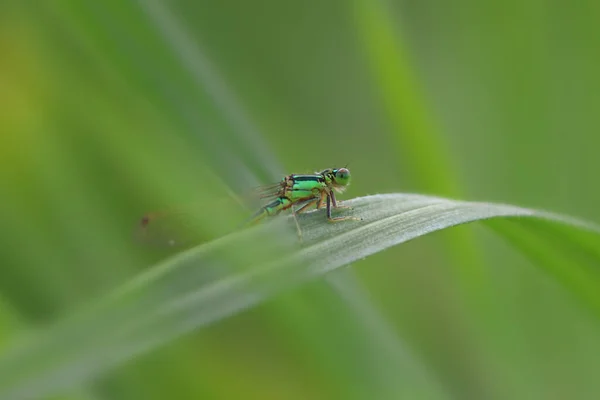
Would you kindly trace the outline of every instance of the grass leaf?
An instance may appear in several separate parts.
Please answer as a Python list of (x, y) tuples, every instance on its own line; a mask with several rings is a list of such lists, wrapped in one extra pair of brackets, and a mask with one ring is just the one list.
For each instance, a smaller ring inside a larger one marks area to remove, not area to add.
[(352, 215), (363, 219), (326, 224), (324, 210), (317, 210), (297, 217), (304, 233), (302, 244), (295, 235), (292, 218), (278, 218), (270, 222), (226, 236), (183, 252), (157, 265), (94, 305), (83, 309), (77, 314), (39, 332), (31, 332), (25, 339), (9, 348), (0, 358), (0, 398), (26, 398), (51, 395), (77, 386), (140, 354), (200, 327), (208, 325), (260, 303), (287, 289), (385, 249), (432, 232), (473, 221), (495, 219), (490, 225), (496, 231), (557, 277), (596, 312), (600, 311), (599, 279), (600, 253), (600, 228), (593, 224), (560, 215), (503, 204), (459, 201), (413, 194), (385, 194), (357, 198), (343, 203), (353, 208), (336, 210), (336, 215)]

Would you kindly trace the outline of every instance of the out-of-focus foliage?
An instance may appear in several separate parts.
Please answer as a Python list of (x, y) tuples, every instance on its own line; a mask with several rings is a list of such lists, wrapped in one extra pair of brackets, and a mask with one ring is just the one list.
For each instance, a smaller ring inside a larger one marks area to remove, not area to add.
[[(172, 250), (143, 247), (134, 239), (134, 228), (145, 211), (195, 203), (208, 220), (198, 226), (198, 242), (214, 239), (238, 225), (239, 209), (230, 196), (290, 172), (304, 172), (349, 163), (354, 181), (345, 198), (384, 192), (414, 192), (525, 205), (600, 221), (596, 180), (600, 95), (599, 5), (591, 1), (580, 3), (502, 2), (310, 1), (197, 2), (180, 0), (13, 2), (0, 3), (0, 299), (0, 357), (41, 329), (77, 313), (172, 254)], [(498, 236), (480, 226), (453, 228), (388, 250), (353, 264), (353, 274), (335, 283), (319, 281), (285, 293), (265, 304), (187, 335), (66, 393), (70, 398), (373, 398), (524, 398), (594, 398), (600, 393), (598, 319), (552, 276), (583, 265), (594, 275), (596, 247), (578, 232), (545, 230), (541, 238), (500, 222), (491, 226)], [(404, 350), (386, 352), (383, 337)], [(572, 247), (571, 253), (558, 251), (554, 243)], [(209, 269), (220, 271), (218, 256)], [(231, 249), (230, 259), (244, 254)]]
[[(600, 227), (568, 217), (501, 204), (456, 201), (420, 195), (390, 194), (361, 197), (344, 203), (352, 207), (352, 214), (364, 216), (360, 220), (332, 225), (323, 223), (323, 214), (317, 211), (297, 218), (303, 232), (302, 243), (282, 229), (284, 220), (231, 234), (193, 248), (154, 266), (95, 305), (83, 309), (78, 317), (60, 321), (51, 329), (45, 329), (19, 348), (9, 350), (0, 361), (0, 397), (5, 398), (29, 398), (52, 394), (81, 385), (112, 370), (133, 357), (149, 352), (185, 334), (256, 306), (299, 285), (381, 251), (435, 231), (473, 221), (503, 218), (495, 227), (535, 260), (539, 266), (550, 270), (590, 311), (600, 316), (600, 297), (596, 289), (600, 283), (595, 269), (600, 262)], [(346, 271), (328, 277), (331, 284), (359, 316), (373, 341), (366, 349), (377, 362), (373, 383), (365, 379), (362, 384), (373, 388), (380, 395), (399, 397), (425, 394), (429, 397), (445, 397), (435, 379), (423, 373), (422, 366), (410, 354), (360, 292), (360, 287)], [(388, 375), (384, 371), (402, 371), (402, 380)], [(578, 263), (565, 262), (565, 258), (579, 256)], [(351, 375), (354, 365), (339, 366)], [(517, 217), (518, 226), (511, 225)]]

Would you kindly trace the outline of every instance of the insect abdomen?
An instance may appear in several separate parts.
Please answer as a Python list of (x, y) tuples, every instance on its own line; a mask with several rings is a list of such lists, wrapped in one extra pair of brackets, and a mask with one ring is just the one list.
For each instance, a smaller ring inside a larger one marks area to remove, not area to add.
[(276, 215), (280, 212), (290, 207), (292, 203), (292, 201), (286, 197), (279, 197), (268, 204), (264, 206), (255, 214), (251, 218), (250, 222), (256, 222), (268, 216)]

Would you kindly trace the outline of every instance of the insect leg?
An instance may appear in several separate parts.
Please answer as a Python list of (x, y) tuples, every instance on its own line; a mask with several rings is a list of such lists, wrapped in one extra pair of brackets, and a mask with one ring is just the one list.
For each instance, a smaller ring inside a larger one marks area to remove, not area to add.
[(294, 209), (293, 205), (289, 208), (291, 208), (292, 217), (293, 217), (297, 230), (298, 237), (301, 242), (302, 242), (302, 232), (296, 216), (297, 211), (295, 210)]
[(347, 206), (338, 205), (335, 198), (335, 194), (333, 190), (330, 193), (331, 198), (333, 206), (334, 207), (336, 208), (351, 209), (351, 207)]
[(331, 208), (332, 202), (335, 206), (335, 199), (333, 196), (333, 192), (331, 192), (331, 193), (327, 195), (327, 218), (329, 222), (335, 222), (351, 220), (355, 220), (359, 221), (363, 219), (360, 218), (354, 217), (345, 216), (347, 217), (332, 217), (331, 214)]
[(300, 207), (296, 212), (298, 214), (304, 212), (312, 205), (321, 200), (319, 199), (313, 199), (308, 202)]
[(325, 201), (327, 196), (326, 196), (325, 192), (322, 192), (317, 204), (317, 207), (315, 208), (319, 209), (325, 205)]
[[(299, 189), (295, 189), (292, 187), (287, 193), (290, 199), (290, 205), (292, 216), (294, 220), (297, 230), (298, 236), (300, 241), (302, 241), (302, 232), (296, 214), (304, 210), (306, 201), (310, 202), (313, 201), (313, 195), (311, 190)], [(300, 208), (297, 210), (295, 209), (294, 205), (298, 205)]]

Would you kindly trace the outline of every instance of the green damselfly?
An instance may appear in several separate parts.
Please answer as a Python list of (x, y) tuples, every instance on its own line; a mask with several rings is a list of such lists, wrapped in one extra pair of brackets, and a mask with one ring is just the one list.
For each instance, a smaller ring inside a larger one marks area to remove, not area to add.
[[(349, 208), (338, 204), (335, 196), (335, 192), (342, 193), (349, 186), (351, 176), (348, 168), (329, 168), (313, 174), (292, 174), (286, 176), (276, 183), (258, 187), (251, 192), (250, 196), (259, 199), (264, 203), (243, 225), (250, 225), (256, 223), (266, 218), (275, 216), (286, 210), (291, 209), (300, 240), (303, 236), (296, 215), (308, 211), (313, 205), (317, 210), (326, 206), (326, 221), (333, 222), (361, 219), (350, 216), (332, 216), (332, 208)], [(186, 217), (185, 213), (150, 213), (145, 215), (140, 222), (140, 230), (142, 237), (147, 238), (153, 236), (152, 231), (159, 231), (168, 217), (176, 216), (179, 220), (185, 222)], [(170, 238), (162, 232), (167, 244), (172, 245), (176, 244), (177, 240)]]
[(316, 205), (317, 210), (326, 204), (327, 210), (327, 220), (331, 222), (351, 219), (355, 217), (332, 217), (331, 211), (332, 207), (340, 207), (337, 203), (335, 196), (335, 191), (342, 193), (350, 183), (350, 172), (346, 167), (338, 169), (326, 169), (318, 173), (305, 175), (297, 174), (292, 174), (285, 177), (277, 184), (262, 187), (256, 190), (261, 198), (272, 198), (273, 200), (264, 206), (251, 218), (250, 222), (256, 222), (268, 216), (273, 216), (294, 206), (299, 206), (297, 210), (292, 210), (294, 214), (300, 213), (308, 210), (311, 205)]

